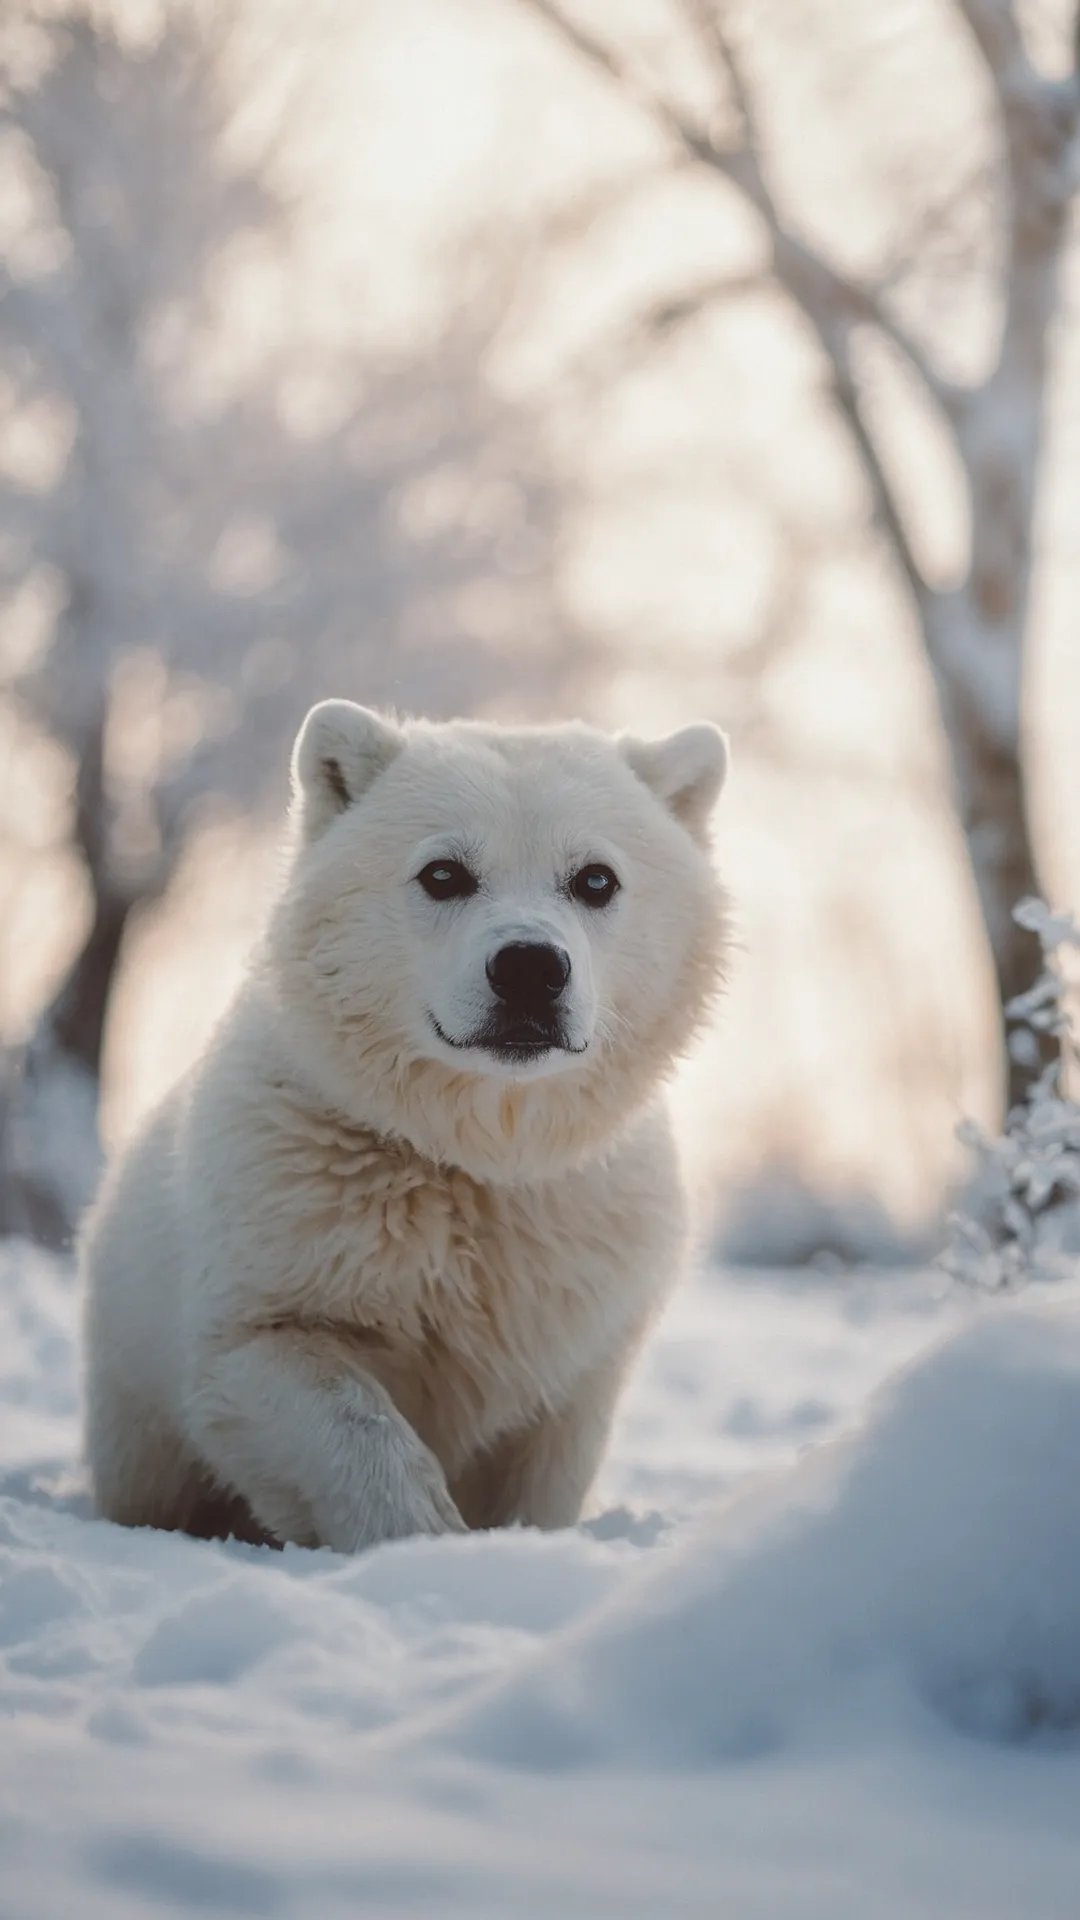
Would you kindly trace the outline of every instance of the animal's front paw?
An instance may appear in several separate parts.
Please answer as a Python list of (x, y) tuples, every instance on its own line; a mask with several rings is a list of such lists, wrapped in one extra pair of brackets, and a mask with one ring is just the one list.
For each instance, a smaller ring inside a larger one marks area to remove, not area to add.
[(378, 1415), (371, 1421), (356, 1469), (356, 1477), (343, 1511), (330, 1515), (323, 1529), (324, 1543), (339, 1551), (354, 1552), (382, 1541), (418, 1535), (437, 1535), (468, 1530), (449, 1492), (442, 1468), (436, 1458), (411, 1430), (386, 1415)]
[(420, 1488), (418, 1497), (410, 1502), (409, 1524), (402, 1529), (405, 1534), (417, 1533), (436, 1534), (468, 1532), (467, 1527), (443, 1482)]

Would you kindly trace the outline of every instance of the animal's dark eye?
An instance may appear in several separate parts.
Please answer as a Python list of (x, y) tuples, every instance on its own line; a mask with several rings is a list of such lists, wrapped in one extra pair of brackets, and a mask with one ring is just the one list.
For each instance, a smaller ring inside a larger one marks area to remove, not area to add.
[(437, 859), (427, 864), (416, 877), (419, 883), (431, 899), (442, 901), (466, 897), (476, 892), (478, 880), (461, 862), (451, 859)]
[(616, 875), (608, 866), (598, 863), (585, 866), (572, 877), (569, 889), (573, 897), (583, 904), (593, 908), (603, 907), (610, 903), (619, 889), (619, 882)]

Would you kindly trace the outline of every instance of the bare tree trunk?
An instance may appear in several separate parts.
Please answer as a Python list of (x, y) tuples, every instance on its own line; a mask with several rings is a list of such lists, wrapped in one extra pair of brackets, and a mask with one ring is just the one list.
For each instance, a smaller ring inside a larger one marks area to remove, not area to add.
[[(941, 594), (922, 610), (926, 649), (952, 683), (941, 705), (958, 787), (958, 802), (995, 969), (1004, 1030), (1007, 1109), (1020, 1105), (1036, 1077), (1059, 1053), (1053, 1036), (1025, 1031), (1029, 1046), (1021, 1058), (1009, 1049), (1008, 1004), (1033, 984), (1043, 965), (1038, 937), (1018, 925), (1012, 914), (1019, 900), (1042, 892), (1031, 838), (1021, 740), (1023, 676), (1030, 615), (1034, 521), (1048, 384), (1050, 331), (1057, 305), (1072, 186), (1071, 147), (1077, 119), (1077, 86), (1065, 98), (1041, 91), (1024, 68), (1024, 85), (1013, 92), (1001, 78), (1002, 113), (1010, 162), (1009, 259), (999, 360), (984, 386), (957, 410), (954, 424), (957, 446), (966, 467), (971, 505), (971, 554), (964, 592), (968, 641), (955, 662), (939, 647)], [(977, 27), (983, 21), (986, 0), (978, 0), (971, 11)]]
[(108, 1008), (131, 903), (108, 891), (96, 901), (94, 917), (86, 942), (24, 1049), (9, 1054), (3, 1066), (3, 1086), (0, 1092), (0, 1232), (18, 1232), (61, 1250), (71, 1246), (79, 1218), (93, 1194), (101, 1165), (97, 1124), (101, 1067)]
[(96, 899), (94, 918), (84, 945), (42, 1021), (57, 1048), (86, 1067), (98, 1079), (100, 1074), (108, 1004), (132, 902), (109, 890)]
[(1033, 1078), (1056, 1056), (1057, 1044), (1050, 1035), (1040, 1035), (1038, 1048), (1017, 1059), (1009, 1049), (1005, 1011), (1012, 1000), (1031, 986), (1042, 968), (1039, 938), (1016, 923), (1012, 910), (1021, 899), (1039, 894), (1040, 886), (1027, 821), (1024, 778), (1018, 755), (983, 733), (968, 735), (964, 745), (965, 776), (956, 795), (994, 965), (998, 1002), (1002, 1012), (1006, 1070), (1006, 1097), (1009, 1110), (1022, 1103)]
[(93, 917), (86, 941), (53, 1001), (40, 1020), (41, 1032), (48, 1034), (51, 1044), (99, 1078), (108, 1003), (122, 941), (133, 900), (115, 886), (110, 870), (109, 809), (105, 775), (105, 713), (100, 710), (87, 734), (77, 774), (75, 839), (85, 861), (93, 892)]
[(85, 861), (93, 895), (93, 916), (86, 939), (56, 995), (41, 1015), (27, 1045), (5, 1057), (0, 1092), (0, 1232), (20, 1232), (59, 1249), (71, 1246), (80, 1215), (92, 1196), (101, 1166), (97, 1119), (101, 1066), (109, 1002), (133, 899), (116, 887), (110, 875), (108, 803), (104, 768), (105, 714), (100, 708), (84, 736), (76, 787), (76, 840)]

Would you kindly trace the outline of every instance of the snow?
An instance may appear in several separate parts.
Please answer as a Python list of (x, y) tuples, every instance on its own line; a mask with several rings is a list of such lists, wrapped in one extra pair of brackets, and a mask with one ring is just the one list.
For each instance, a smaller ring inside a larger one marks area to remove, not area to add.
[(970, 1300), (930, 1274), (703, 1273), (680, 1295), (654, 1340), (620, 1420), (594, 1521), (560, 1536), (525, 1532), (396, 1543), (356, 1559), (120, 1530), (92, 1519), (77, 1473), (77, 1297), (65, 1267), (11, 1244), (0, 1251), (0, 1906), (4, 1920), (121, 1920), (179, 1914), (338, 1916), (733, 1916), (733, 1920), (1050, 1919), (1080, 1910), (1080, 1507), (1080, 1318), (1073, 1289), (1056, 1288), (1049, 1303)]

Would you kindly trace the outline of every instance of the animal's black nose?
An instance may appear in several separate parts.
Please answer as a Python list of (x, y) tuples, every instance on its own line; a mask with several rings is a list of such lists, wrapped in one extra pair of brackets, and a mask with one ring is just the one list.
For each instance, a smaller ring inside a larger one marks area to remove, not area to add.
[(494, 993), (511, 1008), (520, 1012), (543, 1012), (558, 999), (567, 984), (571, 970), (569, 956), (560, 948), (547, 944), (513, 943), (503, 947), (488, 961), (486, 969), (488, 979)]

